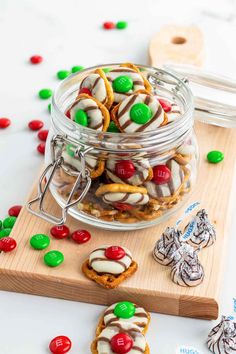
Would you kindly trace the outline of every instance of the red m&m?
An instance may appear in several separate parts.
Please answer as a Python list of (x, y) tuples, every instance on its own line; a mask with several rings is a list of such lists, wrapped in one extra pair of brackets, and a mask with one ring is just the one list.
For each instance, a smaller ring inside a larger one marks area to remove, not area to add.
[(18, 217), (19, 214), (22, 208), (22, 206), (20, 205), (16, 205), (12, 206), (8, 211), (8, 214), (9, 216), (13, 216)]
[(6, 252), (10, 252), (16, 248), (17, 244), (15, 240), (16, 239), (14, 239), (10, 237), (5, 237), (0, 239), (0, 252), (2, 251), (8, 253)]
[(60, 335), (62, 336), (58, 336), (51, 340), (50, 345), (49, 343), (49, 348), (51, 352), (51, 353), (56, 354), (60, 354), (67, 353), (71, 348), (72, 344), (70, 339), (66, 336)]
[(45, 153), (45, 142), (40, 143), (37, 147), (37, 150), (40, 154), (44, 155)]
[(38, 133), (38, 138), (42, 141), (46, 141), (47, 139), (47, 138), (49, 131), (47, 130), (40, 130)]
[(113, 260), (118, 260), (124, 257), (126, 254), (125, 250), (122, 247), (118, 246), (110, 246), (105, 250), (105, 254), (106, 258)]
[(112, 337), (110, 342), (112, 351), (117, 354), (125, 354), (129, 352), (132, 349), (133, 345), (133, 340), (128, 334), (124, 333), (119, 333)]
[(30, 57), (30, 62), (33, 64), (38, 64), (42, 62), (43, 61), (43, 57), (39, 55), (34, 55)]
[(77, 230), (72, 233), (71, 237), (76, 243), (81, 244), (89, 241), (91, 237), (91, 234), (86, 230)]
[(51, 235), (55, 238), (58, 239), (62, 239), (66, 238), (70, 235), (70, 231), (68, 227), (65, 225), (61, 225), (63, 226), (53, 226), (50, 230)]
[(116, 26), (114, 22), (108, 21), (103, 23), (103, 28), (107, 30), (114, 29)]
[(114, 204), (113, 202), (113, 206), (117, 209), (121, 211), (128, 211), (133, 209), (135, 207), (129, 204), (119, 202), (115, 202)]
[(67, 110), (65, 113), (65, 114), (67, 117), (67, 118), (71, 119), (70, 110)]
[(42, 128), (44, 124), (41, 120), (33, 120), (29, 122), (28, 125), (28, 126), (31, 130), (36, 131)]
[(86, 94), (90, 96), (92, 96), (92, 92), (90, 91), (91, 90), (85, 87), (83, 88), (81, 88), (79, 92), (79, 94)]
[(165, 112), (167, 113), (171, 111), (172, 108), (170, 103), (167, 101), (163, 99), (158, 99), (158, 100), (164, 111)]
[(126, 179), (130, 178), (134, 175), (135, 171), (135, 167), (132, 161), (128, 160), (121, 160), (123, 161), (118, 161), (115, 166), (115, 171), (116, 175), (120, 178)]
[(153, 168), (153, 182), (159, 185), (168, 183), (170, 181), (171, 177), (171, 172), (169, 168), (165, 165), (158, 165)]
[(11, 120), (7, 118), (0, 118), (0, 129), (4, 129), (6, 128), (11, 124)]

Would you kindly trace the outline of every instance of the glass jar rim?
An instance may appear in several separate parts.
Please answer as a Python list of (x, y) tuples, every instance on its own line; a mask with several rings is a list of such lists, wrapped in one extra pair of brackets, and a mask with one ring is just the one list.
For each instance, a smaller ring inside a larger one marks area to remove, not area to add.
[[(66, 88), (69, 88), (74, 79), (99, 68), (115, 67), (121, 65), (121, 63), (108, 63), (87, 68), (71, 75), (60, 83), (55, 90), (52, 99), (52, 122), (58, 129), (58, 122), (61, 126), (60, 131), (68, 135), (72, 134), (76, 140), (84, 141), (86, 145), (93, 146), (95, 143), (97, 148), (99, 151), (98, 142), (101, 142), (102, 150), (106, 150), (102, 143), (105, 140), (110, 141), (108, 150), (117, 148), (117, 142), (112, 143), (112, 139), (119, 137), (121, 140), (125, 139), (126, 141), (131, 139), (132, 143), (126, 142), (125, 144), (128, 148), (129, 151), (135, 150), (136, 152), (137, 147), (133, 146), (135, 139), (138, 139), (138, 143), (143, 146), (158, 143), (158, 145), (162, 143), (166, 145), (167, 141), (176, 140), (176, 132), (180, 132), (181, 135), (185, 136), (187, 132), (191, 130), (193, 125), (193, 108), (193, 96), (191, 90), (184, 80), (182, 80), (171, 72), (158, 68), (146, 65), (134, 64), (139, 68), (145, 69), (145, 71), (154, 78), (156, 73), (160, 74), (163, 79), (166, 77), (166, 82), (170, 81), (174, 87), (170, 92), (177, 97), (177, 93), (181, 92), (185, 93), (184, 112), (178, 118), (177, 120), (158, 128), (154, 131), (149, 131), (138, 133), (120, 133), (96, 131), (78, 124), (68, 118), (60, 106), (60, 99), (65, 96), (65, 92), (61, 94)], [(160, 77), (157, 81), (161, 82)], [(76, 81), (78, 85), (80, 80)]]

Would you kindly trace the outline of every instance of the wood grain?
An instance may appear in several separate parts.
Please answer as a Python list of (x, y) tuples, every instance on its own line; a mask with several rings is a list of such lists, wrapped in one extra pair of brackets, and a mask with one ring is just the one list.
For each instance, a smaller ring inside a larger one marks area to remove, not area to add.
[[(206, 125), (198, 123), (196, 127), (201, 154), (198, 181), (189, 201), (200, 200), (203, 207), (208, 209), (211, 220), (215, 222), (217, 231), (217, 241), (215, 245), (201, 251), (200, 258), (206, 273), (204, 282), (196, 288), (182, 288), (173, 283), (170, 279), (170, 269), (160, 265), (154, 261), (151, 254), (154, 244), (166, 227), (174, 224), (178, 216), (177, 214), (167, 222), (149, 229), (130, 232), (115, 232), (99, 230), (90, 226), (86, 226), (71, 218), (68, 219), (68, 224), (71, 229), (86, 228), (92, 233), (91, 241), (83, 245), (76, 244), (69, 240), (58, 240), (52, 239), (49, 248), (43, 251), (36, 251), (29, 247), (29, 238), (36, 233), (49, 234), (51, 225), (33, 216), (24, 207), (20, 214), (11, 235), (18, 241), (18, 247), (16, 251), (8, 254), (0, 253), (0, 289), (7, 290), (99, 304), (108, 305), (118, 300), (130, 300), (144, 306), (151, 311), (182, 316), (210, 319), (216, 319), (218, 315), (219, 297), (221, 280), (225, 255), (227, 235), (227, 227), (230, 216), (231, 202), (233, 198), (233, 177), (235, 168), (236, 150), (236, 131)], [(81, 265), (91, 251), (101, 244), (119, 244), (129, 248), (139, 265), (139, 271), (115, 290), (106, 290), (84, 277), (81, 271)], [(43, 256), (45, 252), (54, 249), (62, 251), (65, 256), (65, 262), (57, 268), (50, 268), (43, 264)], [(206, 153), (214, 148), (225, 152), (225, 158), (223, 162), (217, 165), (208, 164), (205, 160)], [(47, 204), (50, 211), (58, 212), (59, 208), (49, 194)], [(34, 188), (32, 195), (36, 193)]]

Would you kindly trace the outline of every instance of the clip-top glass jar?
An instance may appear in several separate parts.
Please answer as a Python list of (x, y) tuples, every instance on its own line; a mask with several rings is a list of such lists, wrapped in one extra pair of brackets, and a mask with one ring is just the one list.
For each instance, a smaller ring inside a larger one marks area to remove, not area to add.
[[(71, 76), (62, 82), (56, 90), (52, 102), (52, 124), (47, 141), (46, 152), (46, 169), (41, 177), (38, 197), (29, 203), (29, 207), (32, 212), (55, 224), (65, 224), (67, 212), (75, 218), (83, 222), (100, 228), (116, 230), (128, 230), (145, 228), (161, 222), (177, 211), (189, 194), (194, 186), (197, 175), (198, 148), (193, 128), (193, 96), (187, 84), (171, 73), (164, 70), (138, 65), (141, 74), (149, 83), (152, 97), (162, 105), (157, 109), (162, 109), (163, 117), (168, 119), (167, 124), (161, 124), (158, 128), (146, 129), (140, 128), (133, 132), (104, 132), (100, 130), (94, 130), (70, 120), (66, 114), (77, 100), (82, 80), (97, 69), (119, 70), (121, 64), (111, 64), (94, 67), (84, 70)], [(48, 187), (62, 210), (61, 218), (48, 214), (44, 207), (44, 198)], [(140, 91), (139, 96), (135, 102), (139, 103), (144, 100), (145, 92)], [(39, 211), (33, 210), (32, 204), (39, 202)], [(125, 110), (130, 114), (131, 104), (127, 104)], [(124, 114), (124, 106), (121, 110), (118, 114)]]

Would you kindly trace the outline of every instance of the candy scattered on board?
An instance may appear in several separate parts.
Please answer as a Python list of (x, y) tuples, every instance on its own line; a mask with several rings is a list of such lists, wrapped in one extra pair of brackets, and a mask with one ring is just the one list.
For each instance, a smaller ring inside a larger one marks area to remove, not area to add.
[(41, 89), (38, 94), (39, 96), (39, 98), (44, 99), (42, 100), (48, 99), (52, 96), (52, 92), (53, 93), (51, 89), (45, 88), (43, 89)]
[(45, 264), (49, 266), (50, 267), (56, 267), (60, 265), (60, 264), (64, 262), (64, 256), (62, 252), (56, 250), (52, 250), (48, 252), (44, 255), (44, 260)]
[(49, 246), (50, 242), (50, 239), (47, 235), (43, 234), (36, 234), (31, 237), (30, 242), (31, 247), (37, 250), (41, 250), (45, 249)]
[[(22, 206), (20, 205), (15, 205), (11, 207), (10, 207), (8, 211), (8, 215), (11, 216), (19, 217), (18, 216), (22, 208)], [(1, 230), (1, 226), (0, 228)]]
[(9, 237), (4, 237), (0, 239), (0, 252), (1, 252), (7, 253), (12, 251), (17, 247), (17, 243), (14, 238)]
[(47, 130), (41, 130), (38, 132), (38, 136), (39, 140), (44, 141), (44, 143), (47, 139), (49, 131)]
[(69, 76), (70, 75), (70, 71), (66, 70), (61, 70), (57, 72), (57, 77), (59, 80), (63, 80)]
[(103, 23), (103, 27), (105, 30), (120, 29), (118, 30), (126, 29), (128, 26), (128, 22), (124, 21), (119, 21), (116, 23), (115, 23), (111, 21), (108, 21)]
[(63, 354), (69, 352), (72, 346), (71, 340), (66, 336), (62, 335), (61, 335), (52, 339), (49, 345), (49, 350), (50, 348), (51, 353), (56, 354)]
[(30, 57), (30, 60), (31, 64), (35, 64), (33, 65), (39, 64), (43, 61), (43, 57), (40, 55), (34, 55)]
[(8, 118), (0, 118), (0, 129), (4, 129), (8, 127), (9, 125), (10, 127), (11, 122), (12, 121)]
[(40, 142), (42, 143), (38, 144), (37, 149), (38, 152), (43, 155), (45, 154), (45, 145), (46, 147), (45, 142)]
[(217, 164), (222, 161), (223, 161), (224, 157), (224, 155), (221, 151), (213, 150), (215, 151), (211, 151), (207, 154), (207, 158), (208, 162), (215, 164)]
[(63, 226), (53, 226), (50, 230), (51, 235), (55, 238), (58, 239), (63, 239), (69, 237), (70, 233), (70, 232), (69, 228), (65, 225), (61, 225)]
[(71, 236), (72, 240), (77, 243), (80, 244), (88, 242), (90, 240), (91, 236), (90, 232), (89, 232), (86, 230), (77, 230), (73, 232)]
[(29, 129), (33, 130), (34, 131), (40, 130), (44, 125), (44, 123), (40, 120), (33, 120), (29, 122), (28, 125)]

